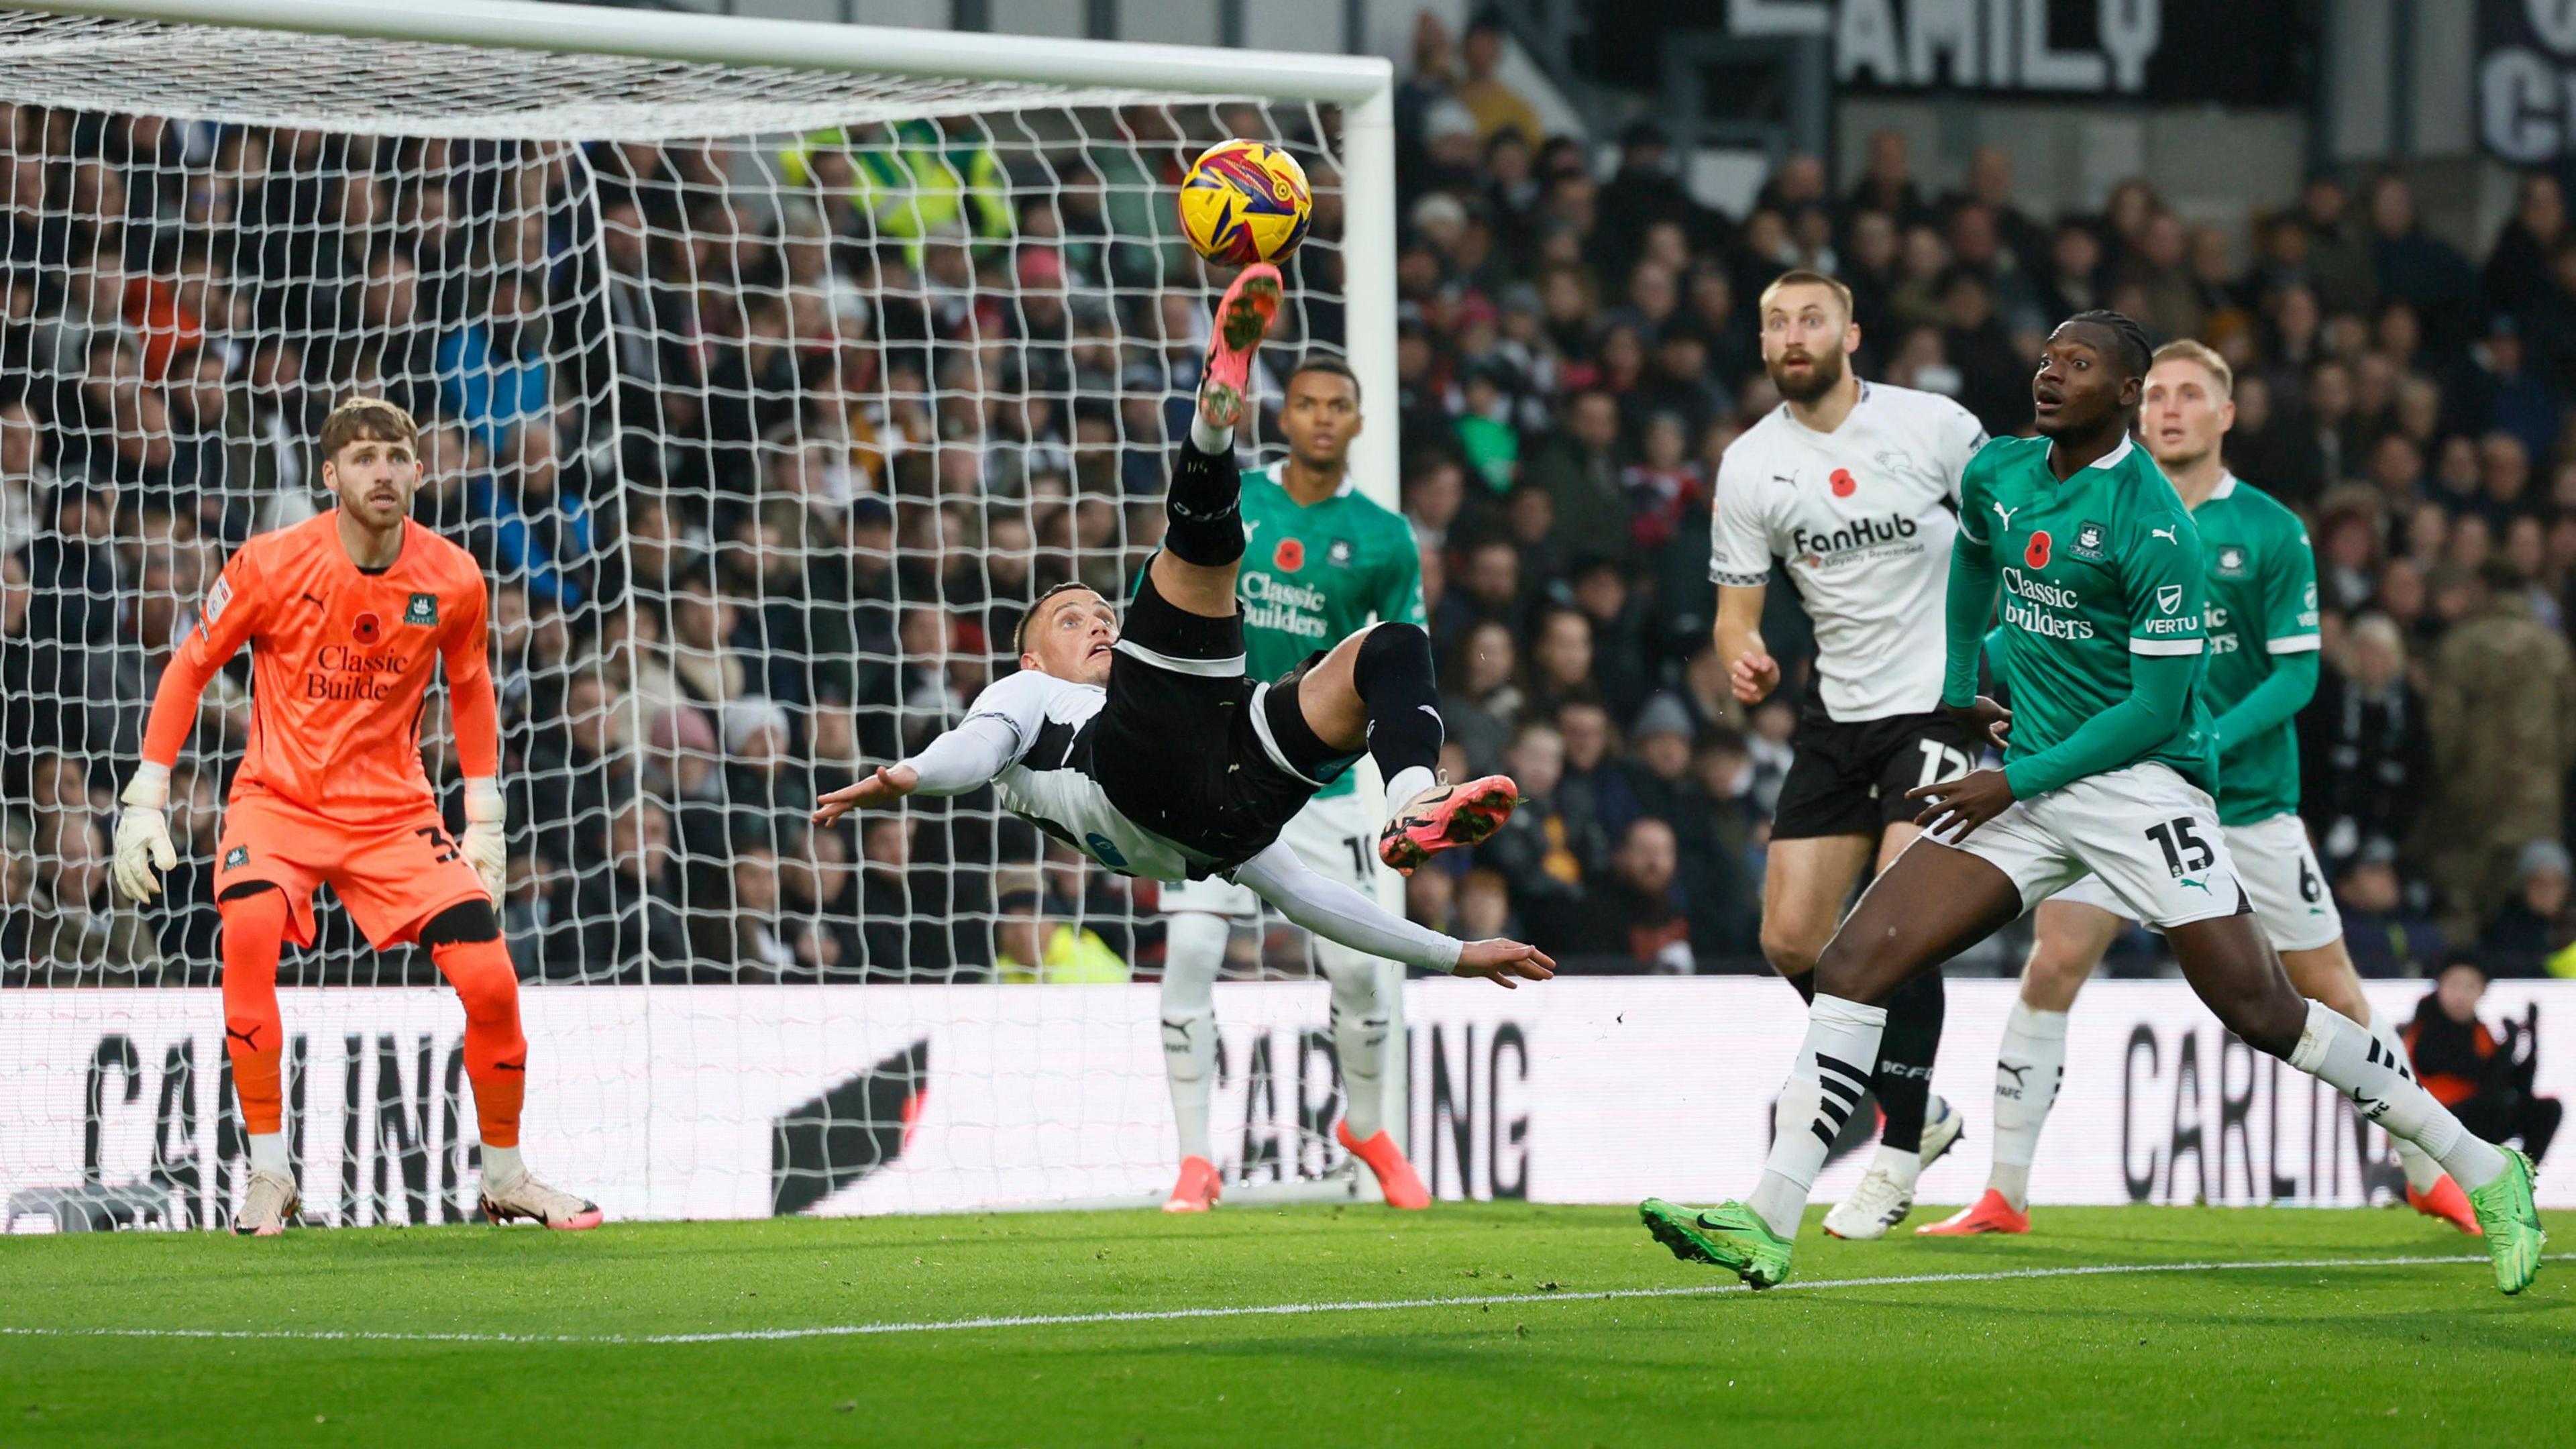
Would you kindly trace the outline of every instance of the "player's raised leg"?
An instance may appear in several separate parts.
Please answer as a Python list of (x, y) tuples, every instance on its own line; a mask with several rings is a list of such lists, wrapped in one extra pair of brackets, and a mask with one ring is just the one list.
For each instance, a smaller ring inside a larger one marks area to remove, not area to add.
[(1977, 1201), (1950, 1218), (1918, 1229), (1919, 1234), (1941, 1236), (2028, 1232), (2028, 1183), (2041, 1132), (2063, 1080), (2068, 1014), (2079, 991), (2119, 933), (2123, 918), (2108, 908), (2063, 896), (2042, 903), (2035, 912), (2035, 940), (1997, 1056), (1992, 1157), (1988, 1185)]
[(1436, 766), (1445, 737), (1428, 634), (1420, 625), (1388, 621), (1352, 634), (1294, 677), (1298, 724), (1329, 754), (1356, 755), (1364, 750), (1378, 763), (1385, 781), (1390, 814), (1380, 834), (1379, 857), (1390, 867), (1407, 874), (1438, 852), (1479, 843), (1501, 828), (1518, 804), (1518, 790), (1507, 776), (1493, 775), (1455, 786), (1439, 782)]
[(2527, 1157), (2476, 1138), (2416, 1081), (2404, 1058), (2384, 1050), (2367, 1028), (2322, 1004), (2301, 997), (2260, 935), (2250, 913), (2168, 926), (2166, 936), (2188, 982), (2227, 1028), (2258, 1049), (2273, 1054), (2349, 1095), (2365, 1117), (2425, 1150), (2466, 1191), (2490, 1252), (2499, 1289), (2517, 1294), (2535, 1278), (2546, 1238), (2532, 1198), (2533, 1171)]
[(1244, 545), (1240, 507), (1240, 477), (1234, 454), (1235, 433), (1248, 399), (1252, 361), (1280, 303), (1281, 281), (1277, 268), (1257, 263), (1238, 274), (1219, 304), (1190, 434), (1178, 451), (1166, 500), (1167, 530), (1163, 546), (1148, 563), (1147, 581), (1162, 598), (1186, 613), (1215, 619), (1237, 614), (1236, 576)]
[(1648, 1229), (1679, 1257), (1729, 1267), (1756, 1288), (1777, 1285), (1791, 1272), (1796, 1232), (1810, 1191), (1836, 1138), (1868, 1083), (1887, 1019), (1886, 1001), (1915, 974), (1930, 970), (2020, 915), (2023, 899), (2011, 876), (1981, 858), (1936, 843), (1919, 841), (1873, 883), (1820, 957), (1808, 1031), (1775, 1105), (1775, 1132), (1759, 1184), (1749, 1198), (1698, 1212), (1653, 1198), (1640, 1205)]

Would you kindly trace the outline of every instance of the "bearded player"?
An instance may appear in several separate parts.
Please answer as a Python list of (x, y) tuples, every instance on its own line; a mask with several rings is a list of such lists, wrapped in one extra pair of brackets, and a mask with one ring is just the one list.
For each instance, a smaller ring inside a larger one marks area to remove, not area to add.
[[(2227, 471), (2219, 444), (2233, 422), (2232, 368), (2212, 350), (2192, 340), (2160, 348), (2144, 385), (2141, 437), (2193, 519), (2208, 577), (2209, 660), (2203, 684), (2217, 737), (2219, 826), (2264, 933), (2300, 994), (2360, 1023), (2394, 1060), (2408, 1059), (2393, 1024), (2370, 1006), (2342, 939), (2340, 923), (2298, 813), (2299, 767), (2293, 718), (2315, 693), (2320, 643), (2313, 550), (2298, 515)], [(2088, 877), (2037, 907), (2035, 940), (1997, 1062), (1993, 1157), (1988, 1189), (1972, 1206), (1919, 1234), (2027, 1233), (2028, 1181), (2040, 1134), (2063, 1077), (2068, 1010), (2130, 914), (2098, 877)], [(2479, 1230), (2465, 1194), (2420, 1147), (2395, 1138), (2412, 1205), (2473, 1235)]]
[(1041, 595), (1019, 625), (1020, 671), (985, 688), (961, 722), (911, 757), (823, 797), (813, 818), (819, 824), (912, 795), (952, 796), (992, 783), (1003, 807), (1112, 872), (1169, 883), (1217, 877), (1248, 888), (1297, 926), (1359, 953), (1509, 986), (1551, 977), (1554, 963), (1530, 946), (1500, 939), (1463, 943), (1392, 914), (1372, 895), (1319, 874), (1279, 837), (1285, 826), (1365, 751), (1381, 766), (1395, 808), (1376, 832), (1376, 858), (1406, 873), (1439, 852), (1488, 839), (1518, 804), (1514, 783), (1500, 775), (1448, 787), (1434, 773), (1444, 735), (1426, 630), (1410, 622), (1381, 622), (1317, 651), (1275, 682), (1250, 678), (1236, 576), (1247, 545), (1233, 442), (1255, 351), (1279, 305), (1279, 272), (1260, 263), (1240, 273), (1221, 303), (1192, 430), (1180, 447), (1166, 501), (1167, 531), (1122, 619), (1105, 597), (1074, 583)]
[[(1241, 504), (1246, 553), (1236, 577), (1248, 672), (1254, 679), (1282, 677), (1324, 641), (1345, 638), (1378, 621), (1426, 624), (1419, 558), (1410, 527), (1400, 515), (1361, 495), (1348, 477), (1348, 452), (1363, 428), (1358, 378), (1339, 360), (1310, 356), (1286, 379), (1279, 420), (1289, 448), (1285, 459), (1243, 476)], [(1257, 921), (1260, 901), (1249, 888), (1209, 877), (1167, 887), (1160, 896), (1169, 921), (1159, 1015), (1183, 1161), (1165, 1212), (1205, 1212), (1221, 1195), (1208, 1126), (1217, 1044), (1214, 992), (1234, 921)], [(1346, 1101), (1335, 1137), (1374, 1172), (1386, 1203), (1401, 1208), (1427, 1208), (1430, 1195), (1384, 1125), (1385, 1061), (1392, 1021), (1381, 996), (1381, 960), (1319, 937), (1315, 957), (1331, 988), (1331, 1021)], [(1401, 899), (1397, 875), (1376, 857), (1379, 820), (1347, 771), (1323, 787), (1287, 825), (1280, 838), (1316, 872), (1391, 905)]]
[[(2086, 875), (2098, 875), (2138, 920), (2162, 929), (2185, 978), (2230, 1032), (2349, 1095), (2363, 1115), (2423, 1148), (2468, 1191), (2501, 1292), (2520, 1293), (2537, 1275), (2546, 1238), (2535, 1209), (2529, 1159), (2476, 1138), (2358, 1023), (2297, 993), (2259, 929), (2218, 820), (2216, 735), (2199, 685), (2207, 639), (2201, 541), (2179, 496), (2129, 435), (2152, 358), (2142, 328), (2119, 313), (2082, 312), (2051, 334), (2032, 385), (2038, 438), (1997, 440), (1968, 466), (1946, 601), (1944, 706), (1963, 724), (2007, 747), (2003, 766), (1916, 788), (1924, 833), (1871, 886), (1821, 955), (1807, 1037), (1775, 1106), (1775, 1132), (1760, 1181), (1748, 1199), (1697, 1212), (1654, 1198), (1640, 1205), (1647, 1228), (1679, 1258), (1727, 1267), (1756, 1289), (1788, 1278), (1806, 1196), (1864, 1085), (1897, 990)], [(2001, 584), (2003, 624), (1997, 655), (2015, 710), (1977, 695), (1978, 662)]]
[[(1849, 365), (1860, 340), (1848, 288), (1818, 273), (1791, 270), (1767, 287), (1758, 302), (1764, 366), (1784, 399), (1725, 451), (1712, 519), (1712, 576), (1719, 589), (1714, 636), (1737, 699), (1750, 707), (1779, 687), (1780, 672), (1759, 631), (1776, 556), (1816, 626), (1818, 678), (1806, 701), (1773, 823), (1763, 890), (1761, 945), (1772, 966), (1812, 1002), (1814, 965), (1859, 881), (1889, 865), (1917, 834), (1906, 789), (1966, 773), (1982, 745), (1940, 709), (1940, 609), (1955, 536), (1958, 479), (1986, 435), (1973, 414), (1938, 394), (1861, 381)], [(1945, 1010), (1941, 977), (1925, 972), (1888, 1003), (1889, 1026), (1868, 1076), (1884, 1117), (1879, 1150), (1859, 1184), (1824, 1220), (1836, 1237), (1874, 1240), (1909, 1215), (1920, 1171), (1959, 1140), (1962, 1116), (1928, 1089)]]
[[(297, 526), (250, 540), (236, 552), (202, 606), (199, 625), (163, 670), (115, 836), (115, 877), (129, 899), (149, 901), (177, 859), (165, 818), (169, 773), (191, 731), (203, 687), (246, 644), (253, 650), (253, 726), (222, 820), (217, 873), (226, 1044), (249, 1142), (251, 1175), (236, 1233), (276, 1236), (297, 1218), (300, 1196), (283, 1129), (277, 970), (283, 943), (314, 943), (313, 890), (327, 882), (373, 946), (422, 945), (459, 996), (466, 1020), (463, 1050), (481, 1134), (481, 1210), (494, 1223), (525, 1218), (555, 1229), (590, 1229), (603, 1217), (593, 1204), (540, 1183), (524, 1168), (517, 1145), (527, 1067), (515, 976), (494, 909), (505, 873), (505, 812), (497, 778), (500, 726), (489, 667), (486, 581), (467, 552), (408, 519), (420, 475), (414, 419), (381, 399), (352, 399), (332, 411), (321, 432), (322, 477), (340, 506)], [(448, 836), (420, 757), (417, 731), (435, 660), (445, 663), (469, 824), (460, 839)]]

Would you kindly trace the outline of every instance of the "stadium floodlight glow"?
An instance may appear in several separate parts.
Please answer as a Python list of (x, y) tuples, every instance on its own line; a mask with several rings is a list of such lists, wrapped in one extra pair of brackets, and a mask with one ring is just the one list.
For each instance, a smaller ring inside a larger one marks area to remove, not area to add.
[[(309, 446), (315, 407), (377, 391), (428, 414), (422, 516), (492, 558), (515, 864), (507, 918), (521, 971), (581, 1029), (534, 1043), (529, 1141), (566, 1180), (637, 1183), (612, 1212), (671, 1215), (748, 1202), (814, 1205), (864, 1175), (872, 1208), (1150, 1199), (1175, 1165), (1160, 1079), (1062, 1082), (1062, 1093), (1118, 1093), (1123, 1129), (1061, 1132), (1052, 1101), (940, 1073), (1025, 1042), (1029, 992), (1076, 992), (1097, 1034), (1156, 1030), (1144, 989), (992, 985), (991, 941), (1038, 922), (1125, 943), (1154, 916), (989, 809), (918, 807), (846, 847), (802, 829), (807, 776), (892, 757), (948, 722), (1007, 647), (1009, 605), (1053, 577), (1118, 589), (1153, 543), (1161, 449), (1222, 282), (1182, 242), (1170, 185), (1191, 154), (1236, 134), (1291, 150), (1315, 182), (1316, 230), (1294, 259), (1270, 367), (1335, 334), (1382, 420), (1355, 442), (1354, 485), (1392, 507), (1398, 483), (1393, 74), (1383, 59), (831, 25), (496, 0), (75, 0), (0, 14), (0, 196), (43, 252), (8, 274), (31, 344), (0, 410), (76, 488), (32, 527), (46, 559), (95, 558), (99, 572), (37, 579), (35, 672), (0, 701), (37, 781), (0, 780), (0, 898), (35, 922), (26, 960), (0, 961), (0, 989), (63, 992), (44, 1041), (0, 1041), (0, 1195), (211, 1224), (239, 1194), (210, 909), (144, 917), (90, 889), (93, 828), (60, 803), (132, 769), (132, 728), (159, 664), (239, 538), (327, 507)], [(286, 968), (290, 1115), (311, 1211), (336, 1222), (438, 1216), (439, 1184), (466, 1180), (443, 1026), (407, 994), (336, 988), (428, 980), (331, 933)], [(243, 745), (240, 688), (215, 685), (173, 791), (179, 849), (212, 879), (198, 805)], [(1282, 1028), (1275, 1122), (1286, 1181), (1335, 1157), (1297, 1033)], [(633, 1129), (549, 1141), (548, 1101), (583, 1097), (641, 1114)], [(189, 990), (194, 1033), (126, 1031), (134, 986)], [(930, 1165), (890, 1166), (921, 1110), (955, 1132)], [(909, 1032), (895, 1014), (924, 987), (952, 994), (935, 1031)], [(301, 1139), (305, 1094), (342, 1106), (326, 1142)], [(759, 1062), (839, 1061), (847, 1076), (770, 1080)], [(757, 1157), (774, 1181), (690, 1184), (690, 1176)], [(1231, 1038), (1233, 1101), (1252, 1100), (1252, 1043)], [(1402, 1054), (1388, 1068), (1389, 1128), (1406, 1137)], [(1270, 945), (1272, 974), (1298, 974), (1286, 939)]]

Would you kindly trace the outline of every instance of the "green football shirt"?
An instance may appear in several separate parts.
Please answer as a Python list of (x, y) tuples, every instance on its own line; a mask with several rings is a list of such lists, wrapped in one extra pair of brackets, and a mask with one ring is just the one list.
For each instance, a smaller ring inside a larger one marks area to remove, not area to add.
[[(2007, 682), (2013, 714), (2006, 764), (2051, 748), (2130, 695), (2132, 655), (2201, 655), (2206, 648), (2205, 583), (2199, 539), (2181, 500), (2142, 448), (2125, 439), (2112, 453), (2061, 482), (2049, 470), (2046, 438), (1997, 438), (1968, 461), (1961, 484), (1961, 545), (1987, 549), (2000, 576), (2001, 647), (1997, 667)], [(2116, 768), (2148, 760), (2166, 763), (2202, 789), (2216, 793), (2215, 735), (2198, 686), (2177, 731)]]
[[(1279, 480), (1285, 462), (1243, 472), (1240, 503), (1247, 544), (1237, 582), (1244, 618), (1249, 677), (1274, 680), (1318, 649), (1326, 649), (1373, 621), (1427, 623), (1419, 556), (1411, 527), (1401, 515), (1359, 494), (1347, 479), (1334, 495), (1311, 505), (1299, 505)], [(1337, 797), (1355, 789), (1355, 775), (1348, 771), (1318, 794)]]
[[(2315, 566), (2309, 536), (2299, 516), (2266, 494), (2229, 474), (2192, 513), (2208, 578), (2207, 629), (2209, 656), (2203, 692), (2213, 716), (2234, 708), (2272, 673), (2279, 656), (2321, 648)], [(2222, 825), (2245, 825), (2297, 810), (2299, 796), (2299, 758), (2294, 724), (2287, 722), (2241, 741), (2220, 758), (2217, 800)]]

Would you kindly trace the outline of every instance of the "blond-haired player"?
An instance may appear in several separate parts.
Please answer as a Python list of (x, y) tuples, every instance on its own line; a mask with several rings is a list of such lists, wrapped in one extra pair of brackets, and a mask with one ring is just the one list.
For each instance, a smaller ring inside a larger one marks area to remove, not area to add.
[[(2292, 719), (2315, 693), (2320, 642), (2314, 559), (2299, 516), (2226, 470), (2219, 445), (2234, 420), (2231, 368), (2213, 350), (2193, 340), (2157, 349), (2144, 386), (2140, 426), (2146, 448), (2192, 515), (2208, 577), (2206, 694), (2219, 740), (2218, 818), (2228, 851), (2265, 933), (2299, 993), (2367, 1027), (2384, 1051), (2404, 1063), (2406, 1051), (2391, 1022), (2371, 1009), (2342, 939), (2340, 921), (2297, 811), (2300, 768)], [(2067, 1011), (2131, 914), (2097, 877), (2088, 877), (2037, 907), (2035, 940), (1997, 1061), (1993, 1161), (1988, 1188), (1970, 1208), (1918, 1232), (1941, 1235), (2026, 1232), (2030, 1168), (2065, 1067)], [(2411, 1204), (2470, 1233), (2479, 1231), (2467, 1196), (2420, 1147), (2398, 1138)]]

